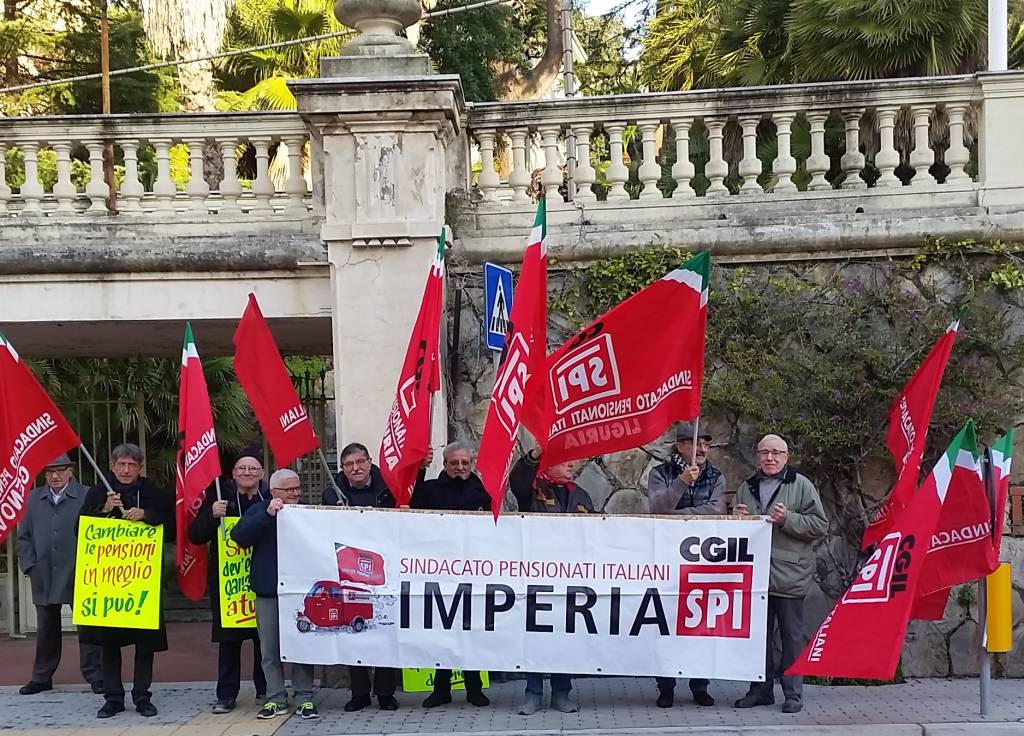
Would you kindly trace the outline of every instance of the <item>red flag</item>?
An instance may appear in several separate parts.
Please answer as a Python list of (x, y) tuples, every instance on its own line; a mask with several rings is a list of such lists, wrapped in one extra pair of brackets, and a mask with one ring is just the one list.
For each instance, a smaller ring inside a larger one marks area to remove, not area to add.
[(26, 494), (33, 486), (34, 480), (47, 464), (57, 457), (80, 444), (78, 436), (8, 340), (0, 333), (0, 544), (4, 541), (23, 516)]
[(379, 453), (381, 472), (399, 507), (408, 504), (421, 462), (426, 457), (430, 444), (430, 395), (440, 389), (439, 338), (443, 301), (445, 236), (442, 230), (436, 253), (431, 265), (417, 318), (412, 331), (395, 398), (389, 414)]
[(208, 550), (206, 545), (194, 545), (188, 538), (188, 527), (197, 514), (204, 499), (204, 492), (220, 474), (219, 456), (207, 386), (191, 329), (187, 322), (183, 347), (179, 384), (179, 415), (178, 422), (179, 444), (176, 466), (176, 565), (179, 586), (184, 595), (195, 601), (200, 600), (206, 591)]
[(962, 308), (904, 388), (891, 405), (888, 416), (887, 444), (895, 464), (897, 479), (887, 500), (865, 530), (862, 541), (862, 549), (866, 549), (883, 537), (889, 530), (892, 519), (907, 505), (917, 486), (927, 434), (936, 397), (965, 308)]
[(633, 448), (658, 438), (673, 421), (694, 419), (700, 412), (710, 266), (710, 254), (702, 251), (674, 270), (601, 316), (549, 357), (546, 364), (547, 389), (551, 397), (546, 408), (536, 404), (528, 406), (524, 423), (545, 446), (543, 461), (546, 467), (563, 462)]
[(510, 324), (502, 361), (496, 374), (478, 456), (477, 471), (492, 500), (492, 510), (496, 521), (503, 500), (510, 470), (514, 446), (524, 407), (534, 401), (545, 402), (542, 373), (546, 356), (547, 285), (546, 234), (546, 203), (541, 199), (524, 257), (510, 317)]
[(993, 522), (993, 531), (990, 542), (989, 557), (994, 569), (999, 562), (1001, 547), (1001, 541), (1004, 529), (1007, 502), (1010, 483), (1010, 474), (1014, 440), (1014, 430), (1010, 429), (1006, 434), (995, 442), (988, 450), (988, 467), (991, 474)]
[(880, 679), (891, 679), (897, 666), (912, 605), (933, 534), (938, 523), (962, 447), (976, 447), (973, 422), (968, 421), (907, 506), (894, 518), (890, 528), (861, 569), (853, 583), (822, 623), (801, 655), (785, 674)]
[(320, 446), (307, 414), (290, 379), (273, 337), (260, 310), (254, 294), (250, 293), (248, 305), (234, 335), (235, 354), (234, 363), (235, 372), (275, 456), (276, 464), (283, 467)]

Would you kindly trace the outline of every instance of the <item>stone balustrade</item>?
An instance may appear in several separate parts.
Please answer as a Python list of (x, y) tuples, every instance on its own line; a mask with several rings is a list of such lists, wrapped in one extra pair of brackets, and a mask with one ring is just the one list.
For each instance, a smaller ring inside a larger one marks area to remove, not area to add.
[[(104, 180), (104, 145), (113, 144), (117, 181), (116, 211), (123, 218), (152, 218), (189, 216), (195, 220), (258, 216), (262, 221), (308, 219), (310, 187), (303, 170), (308, 167), (308, 130), (296, 113), (258, 113), (84, 116), (0, 119), (0, 219), (16, 216), (20, 219), (108, 216), (108, 188)], [(8, 177), (7, 167), (20, 167), (15, 177)], [(10, 178), (19, 180), (21, 186), (8, 186)]]
[[(612, 96), (474, 105), (469, 112), (471, 133), (478, 146), (481, 170), (475, 182), (484, 203), (501, 206), (528, 204), (536, 173), (550, 205), (566, 200), (565, 161), (575, 151), (575, 201), (584, 204), (610, 204), (632, 200), (645, 204), (664, 199), (685, 203), (691, 199), (768, 194), (779, 196), (798, 193), (870, 190), (882, 197), (908, 184), (913, 190), (970, 189), (976, 185), (970, 171), (976, 169), (977, 116), (982, 96), (980, 82), (973, 76), (940, 78), (892, 80)], [(500, 151), (504, 163), (495, 165)]]

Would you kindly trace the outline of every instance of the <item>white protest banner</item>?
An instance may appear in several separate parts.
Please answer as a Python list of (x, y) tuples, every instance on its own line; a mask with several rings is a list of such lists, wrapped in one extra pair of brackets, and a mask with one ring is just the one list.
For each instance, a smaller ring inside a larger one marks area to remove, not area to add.
[(282, 660), (306, 663), (586, 674), (699, 677), (763, 681), (771, 527), (763, 519), (633, 517), (543, 514), (502, 516), (497, 526), (489, 514), (430, 513), (286, 506), (278, 516), (279, 598)]

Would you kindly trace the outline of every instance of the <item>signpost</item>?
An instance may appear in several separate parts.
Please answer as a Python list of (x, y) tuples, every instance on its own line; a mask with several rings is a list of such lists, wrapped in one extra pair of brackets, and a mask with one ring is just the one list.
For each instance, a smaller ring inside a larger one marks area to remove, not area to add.
[(513, 275), (511, 270), (487, 261), (484, 266), (485, 301), (484, 326), (487, 348), (494, 352), (495, 370), (500, 359), (509, 325), (509, 318), (513, 296)]

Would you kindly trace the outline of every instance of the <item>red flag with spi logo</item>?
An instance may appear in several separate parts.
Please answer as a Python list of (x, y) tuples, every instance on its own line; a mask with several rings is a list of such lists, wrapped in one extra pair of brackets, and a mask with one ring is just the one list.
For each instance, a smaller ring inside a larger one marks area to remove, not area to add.
[(233, 338), (235, 347), (234, 370), (274, 454), (276, 463), (280, 467), (287, 466), (299, 457), (319, 448), (319, 443), (307, 414), (292, 383), (273, 337), (259, 307), (255, 295), (250, 293), (247, 307)]
[(851, 585), (822, 623), (803, 652), (785, 674), (889, 680), (894, 676), (922, 569), (962, 450), (976, 448), (974, 425), (969, 421), (956, 437), (906, 508), (893, 519), (890, 529), (879, 542)]
[(0, 544), (14, 530), (24, 513), (27, 492), (33, 487), (36, 476), (57, 456), (80, 444), (80, 440), (70, 425), (5, 336), (0, 333)]

